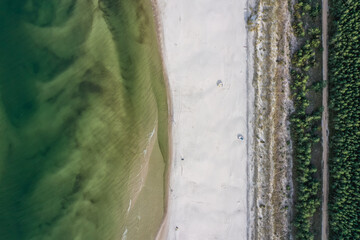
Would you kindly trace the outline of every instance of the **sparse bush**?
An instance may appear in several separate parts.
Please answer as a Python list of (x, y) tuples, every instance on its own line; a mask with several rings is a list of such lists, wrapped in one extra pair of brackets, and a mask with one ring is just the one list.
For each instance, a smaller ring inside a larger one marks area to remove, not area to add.
[(302, 39), (306, 35), (308, 39), (294, 54), (291, 61), (294, 69), (291, 72), (292, 81), (291, 88), (295, 110), (294, 114), (290, 117), (291, 127), (291, 133), (294, 145), (294, 165), (296, 172), (296, 192), (298, 197), (295, 200), (295, 212), (294, 225), (296, 229), (295, 239), (315, 239), (311, 229), (312, 219), (314, 214), (320, 205), (320, 200), (318, 196), (320, 184), (316, 179), (314, 175), (317, 170), (310, 162), (311, 158), (312, 146), (321, 140), (319, 133), (321, 114), (321, 109), (310, 114), (306, 114), (306, 110), (310, 103), (306, 96), (307, 91), (313, 87), (307, 87), (309, 79), (308, 71), (315, 65), (315, 51), (319, 51), (321, 32), (319, 28), (310, 28), (307, 35), (305, 34), (304, 21), (301, 16), (306, 16), (313, 10), (310, 4), (302, 2), (298, 2), (294, 7), (295, 11), (293, 28), (296, 36)]
[(303, 7), (304, 11), (305, 12), (310, 12), (311, 10), (312, 9), (310, 4), (305, 4), (304, 9)]
[(319, 39), (313, 39), (311, 42), (311, 47), (315, 49), (319, 47), (321, 44), (321, 40)]

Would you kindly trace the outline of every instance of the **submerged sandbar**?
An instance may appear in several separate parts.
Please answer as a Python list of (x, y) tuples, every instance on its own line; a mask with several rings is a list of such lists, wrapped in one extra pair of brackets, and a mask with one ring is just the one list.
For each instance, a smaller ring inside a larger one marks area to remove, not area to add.
[(0, 131), (2, 135), (0, 143), (0, 235), (2, 239), (114, 239), (122, 238), (135, 239), (154, 236), (159, 228), (164, 209), (164, 171), (168, 159), (167, 104), (161, 61), (158, 49), (154, 21), (150, 1), (114, 0), (92, 1), (79, 0), (57, 1), (8, 0), (0, 2)]

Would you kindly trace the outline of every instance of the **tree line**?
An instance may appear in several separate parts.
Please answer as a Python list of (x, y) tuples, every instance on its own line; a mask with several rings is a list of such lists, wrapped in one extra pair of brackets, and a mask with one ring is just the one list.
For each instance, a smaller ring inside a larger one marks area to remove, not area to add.
[(329, 205), (329, 217), (330, 239), (360, 239), (360, 0), (331, 0), (330, 15), (333, 21), (330, 29), (329, 56), (329, 105), (330, 113), (330, 144), (329, 167), (330, 178)]

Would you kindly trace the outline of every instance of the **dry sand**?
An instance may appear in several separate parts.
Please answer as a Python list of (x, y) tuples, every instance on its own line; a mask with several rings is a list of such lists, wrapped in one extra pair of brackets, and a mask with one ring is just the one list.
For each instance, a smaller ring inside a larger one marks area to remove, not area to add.
[[(157, 239), (177, 239), (181, 240), (212, 239), (247, 239), (248, 229), (248, 182), (247, 171), (249, 135), (248, 122), (251, 121), (253, 101), (252, 86), (248, 74), (248, 57), (246, 19), (247, 13), (247, 0), (228, 0), (224, 1), (212, 0), (157, 0), (159, 18), (161, 22), (161, 33), (162, 50), (169, 81), (173, 115), (172, 120), (172, 159), (170, 169), (170, 177), (168, 206), (166, 218)], [(223, 87), (217, 87), (217, 80), (222, 80)], [(237, 138), (238, 133), (244, 135), (244, 141)]]

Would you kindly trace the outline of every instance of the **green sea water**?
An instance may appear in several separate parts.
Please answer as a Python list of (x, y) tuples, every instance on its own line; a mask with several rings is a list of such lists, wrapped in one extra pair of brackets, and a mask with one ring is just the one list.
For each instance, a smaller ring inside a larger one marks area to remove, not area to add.
[(154, 239), (164, 213), (164, 179), (168, 152), (167, 99), (150, 0), (0, 0), (0, 240), (56, 239)]

